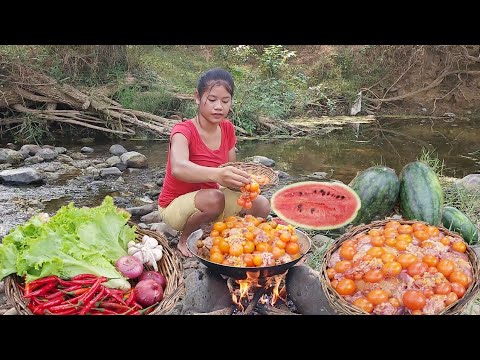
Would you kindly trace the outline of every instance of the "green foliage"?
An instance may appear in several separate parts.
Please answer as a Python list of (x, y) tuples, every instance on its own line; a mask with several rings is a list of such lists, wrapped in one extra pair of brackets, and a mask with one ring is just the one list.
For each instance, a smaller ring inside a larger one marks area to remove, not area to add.
[(281, 45), (271, 45), (267, 46), (259, 56), (259, 60), (262, 67), (268, 76), (278, 76), (279, 71), (286, 65), (287, 60), (297, 55), (294, 51), (290, 51), (286, 49)]
[(133, 85), (131, 86), (126, 86), (121, 89), (115, 94), (114, 99), (120, 103), (123, 107), (147, 112), (161, 116), (165, 116), (171, 110), (176, 108), (178, 102), (171, 93), (167, 92), (163, 87), (157, 87), (147, 91), (142, 91), (141, 85)]
[(39, 119), (27, 114), (25, 117), (25, 120), (13, 129), (13, 138), (16, 143), (27, 144), (27, 143), (40, 145), (46, 142), (51, 141), (55, 139), (48, 127), (47, 121)]
[(235, 124), (247, 130), (252, 132), (256, 129), (256, 125), (258, 116), (265, 116), (277, 119), (284, 119), (288, 117), (297, 98), (295, 93), (288, 85), (285, 81), (272, 78), (270, 79), (251, 81), (250, 86), (238, 87), (238, 91), (235, 95), (233, 110), (234, 110), (232, 118)]
[(444, 161), (437, 158), (439, 157), (434, 154), (434, 150), (430, 151), (422, 147), (421, 154), (418, 158), (418, 160), (423, 162), (429, 165), (438, 177), (442, 176), (443, 174), (444, 165)]

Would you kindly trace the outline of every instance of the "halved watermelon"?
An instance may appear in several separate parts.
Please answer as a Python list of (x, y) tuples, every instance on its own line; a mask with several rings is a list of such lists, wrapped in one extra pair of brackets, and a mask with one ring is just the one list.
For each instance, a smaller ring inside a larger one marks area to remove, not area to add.
[(273, 194), (271, 198), (271, 207), (277, 216), (287, 222), (303, 228), (319, 230), (327, 230), (339, 228), (349, 223), (354, 220), (361, 206), (361, 201), (359, 197), (353, 189), (346, 185), (338, 182), (323, 182), (307, 181), (292, 184), (282, 188)]

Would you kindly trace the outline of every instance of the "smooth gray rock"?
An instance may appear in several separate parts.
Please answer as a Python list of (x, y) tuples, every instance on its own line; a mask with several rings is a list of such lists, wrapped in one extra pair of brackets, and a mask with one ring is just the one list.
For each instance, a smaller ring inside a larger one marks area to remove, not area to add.
[(38, 183), (43, 181), (44, 179), (34, 168), (25, 168), (11, 169), (0, 171), (0, 179), (6, 182), (20, 184), (25, 184)]
[(21, 162), (24, 158), (21, 152), (20, 152), (6, 148), (0, 148), (0, 164), (4, 164), (6, 163), (13, 164), (17, 164)]
[[(142, 222), (150, 224), (151, 223), (158, 223), (162, 221), (161, 217), (160, 216), (159, 211), (154, 211), (141, 217), (140, 219)], [(156, 203), (153, 204), (157, 205)]]
[(113, 176), (121, 176), (122, 174), (122, 173), (118, 168), (114, 167), (109, 167), (111, 168), (105, 168), (100, 170), (100, 174), (102, 177)]
[(150, 213), (153, 211), (158, 209), (158, 205), (156, 203), (152, 203), (143, 206), (137, 207), (132, 207), (125, 209), (133, 216), (142, 216)]
[(58, 155), (58, 154), (55, 150), (48, 148), (42, 148), (35, 154), (38, 156), (42, 158), (46, 161), (51, 161), (55, 159)]
[(120, 156), (125, 153), (128, 152), (122, 145), (118, 144), (115, 144), (110, 147), (109, 152), (113, 154), (113, 155)]
[(328, 302), (323, 291), (318, 273), (308, 266), (301, 265), (299, 266), (293, 266), (288, 272), (286, 276), (286, 286), (289, 299), (291, 299), (300, 313), (304, 315), (334, 315), (335, 312)]
[(129, 168), (144, 168), (148, 166), (147, 159), (143, 154), (133, 151), (122, 154), (120, 157), (122, 162)]
[(84, 146), (86, 147), (82, 147), (80, 151), (82, 153), (93, 153), (94, 151), (94, 149), (90, 147)]
[(232, 299), (227, 285), (227, 281), (217, 274), (204, 267), (200, 267), (197, 269), (193, 269), (187, 276), (185, 280), (186, 294), (184, 300), (182, 313), (186, 314), (193, 313), (207, 313), (225, 308), (232, 305)]

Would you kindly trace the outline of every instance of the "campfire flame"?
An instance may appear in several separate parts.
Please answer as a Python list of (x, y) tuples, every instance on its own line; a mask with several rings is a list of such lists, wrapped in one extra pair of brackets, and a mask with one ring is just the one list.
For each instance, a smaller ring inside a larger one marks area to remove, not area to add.
[[(259, 303), (274, 306), (279, 299), (285, 302), (287, 293), (284, 278), (285, 280), (286, 272), (282, 274), (267, 278), (259, 279), (258, 273), (251, 274), (247, 273), (247, 279), (243, 280), (236, 280), (230, 279), (227, 282), (228, 287), (232, 296), (232, 300), (239, 311), (244, 312), (245, 310), (245, 303), (247, 304), (251, 302), (254, 297), (255, 292), (262, 291), (263, 295), (258, 300)], [(271, 289), (271, 294), (267, 291)]]

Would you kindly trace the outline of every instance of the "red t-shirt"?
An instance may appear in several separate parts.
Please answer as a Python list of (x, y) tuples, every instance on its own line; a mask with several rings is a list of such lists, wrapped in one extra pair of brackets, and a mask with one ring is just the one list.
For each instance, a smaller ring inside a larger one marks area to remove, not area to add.
[[(175, 133), (180, 133), (184, 135), (188, 141), (189, 153), (189, 160), (194, 163), (202, 166), (213, 167), (217, 167), (224, 163), (228, 162), (228, 152), (235, 146), (236, 142), (235, 130), (233, 125), (228, 119), (224, 119), (219, 125), (221, 129), (221, 142), (220, 147), (216, 150), (212, 150), (205, 145), (192, 120), (192, 119), (183, 122), (175, 124), (170, 135), (170, 141)], [(213, 182), (203, 183), (188, 183), (174, 177), (171, 172), (170, 157), (170, 151), (169, 151), (166, 168), (166, 174), (161, 192), (158, 199), (158, 203), (163, 209), (176, 198), (184, 194), (202, 189), (218, 189), (219, 185)]]

